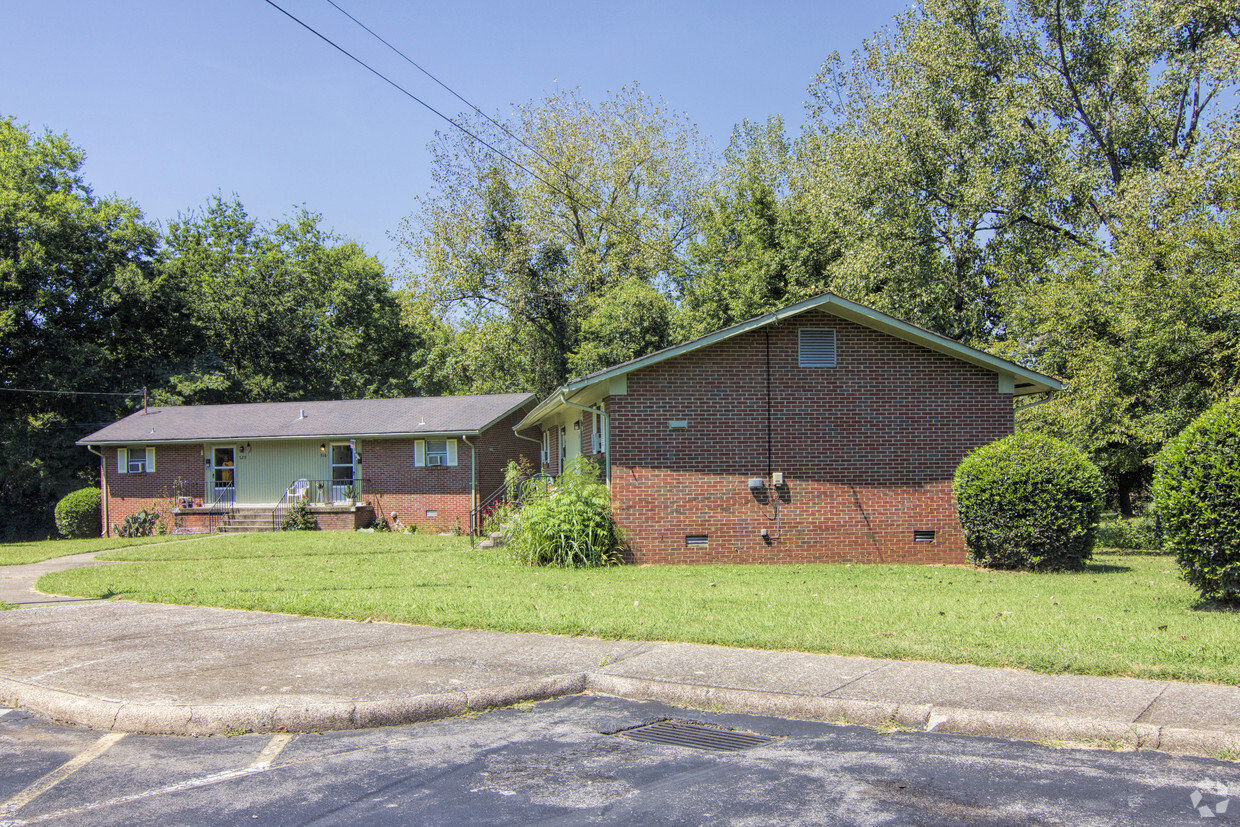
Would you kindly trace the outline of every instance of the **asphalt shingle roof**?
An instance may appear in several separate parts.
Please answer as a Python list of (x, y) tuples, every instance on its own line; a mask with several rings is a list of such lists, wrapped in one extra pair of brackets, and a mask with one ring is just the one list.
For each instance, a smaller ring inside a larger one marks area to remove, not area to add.
[(150, 407), (149, 413), (137, 412), (77, 441), (81, 445), (274, 438), (475, 433), (534, 398), (532, 394), (496, 394), (488, 395), (386, 399)]

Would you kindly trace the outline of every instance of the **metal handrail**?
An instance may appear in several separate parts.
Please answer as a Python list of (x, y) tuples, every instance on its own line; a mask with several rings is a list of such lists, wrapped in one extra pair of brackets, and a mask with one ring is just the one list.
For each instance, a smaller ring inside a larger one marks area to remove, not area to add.
[[(235, 483), (231, 482), (221, 487), (215, 487), (215, 494), (206, 517), (206, 521), (208, 532), (214, 532), (218, 530), (222, 521), (226, 521), (229, 516), (235, 511), (236, 503), (236, 496)], [(227, 507), (219, 509), (223, 499), (227, 494)]]
[[(502, 499), (506, 505), (506, 497), (510, 489), (509, 482), (505, 482), (470, 512), (470, 536), (480, 536), (486, 516), (490, 513), (488, 509), (495, 505)], [(523, 480), (517, 480), (512, 487), (518, 488)]]
[[(309, 505), (329, 505), (337, 503), (333, 490), (353, 488), (353, 497), (345, 499), (355, 504), (365, 499), (363, 492), (369, 488), (370, 479), (356, 477), (348, 481), (341, 481), (326, 479), (314, 480), (303, 478), (296, 479), (287, 486), (281, 499), (272, 510), (272, 520), (273, 530), (280, 530), (286, 517), (294, 502), (304, 499)], [(304, 488), (296, 484), (304, 481), (306, 485)], [(304, 493), (297, 494), (298, 489)]]

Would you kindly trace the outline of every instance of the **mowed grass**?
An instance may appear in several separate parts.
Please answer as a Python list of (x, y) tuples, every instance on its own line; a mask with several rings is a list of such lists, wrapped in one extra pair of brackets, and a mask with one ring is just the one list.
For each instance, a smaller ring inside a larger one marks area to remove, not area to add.
[(80, 569), (43, 576), (37, 588), (54, 593), (412, 623), (449, 627), (587, 635), (617, 639), (674, 641), (1023, 668), (1038, 671), (1240, 684), (1240, 613), (1209, 609), (1180, 578), (1172, 558), (1152, 553), (1101, 554), (1086, 572), (1055, 575), (997, 572), (969, 568), (885, 565), (655, 566), (586, 570), (535, 569), (471, 551), (465, 539), (380, 534), (293, 533), (220, 538), (212, 541), (119, 550), (101, 556), (134, 564)]
[(39, 541), (4, 543), (0, 544), (0, 566), (28, 564), (54, 558), (96, 551), (157, 543), (177, 542), (192, 539), (187, 536), (164, 535), (136, 538), (113, 538), (59, 539)]

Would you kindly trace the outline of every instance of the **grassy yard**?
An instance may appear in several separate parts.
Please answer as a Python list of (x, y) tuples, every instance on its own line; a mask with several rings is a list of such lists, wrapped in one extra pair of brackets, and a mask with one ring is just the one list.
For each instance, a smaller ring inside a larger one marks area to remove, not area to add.
[(866, 565), (623, 567), (606, 570), (533, 569), (470, 551), (464, 539), (379, 534), (298, 533), (225, 538), (204, 542), (118, 550), (103, 556), (133, 565), (87, 568), (47, 575), (38, 582), (40, 590), (83, 596), (116, 596), (139, 600), (510, 631), (529, 631), (643, 640), (686, 641), (748, 647), (1017, 667), (1044, 672), (1113, 675), (1240, 684), (1240, 613), (1205, 609), (1179, 577), (1173, 558), (1151, 553), (1101, 554), (1085, 573), (1049, 575), (991, 572), (962, 567)]
[(176, 542), (190, 538), (182, 536), (152, 536), (139, 538), (93, 538), (69, 540), (64, 539), (24, 542), (0, 543), (0, 566), (27, 564), (49, 559), (88, 552), (128, 547), (153, 543)]

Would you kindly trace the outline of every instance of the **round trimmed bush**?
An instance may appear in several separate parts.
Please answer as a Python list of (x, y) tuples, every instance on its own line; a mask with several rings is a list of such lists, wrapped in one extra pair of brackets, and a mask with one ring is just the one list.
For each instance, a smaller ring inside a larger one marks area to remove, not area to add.
[(98, 537), (102, 534), (101, 500), (100, 489), (89, 487), (70, 492), (55, 505), (54, 514), (57, 530), (63, 538), (81, 538)]
[(1184, 577), (1205, 599), (1240, 605), (1240, 398), (1232, 398), (1216, 404), (1202, 414), (1166, 445), (1155, 460), (1153, 496), (1162, 529), (1164, 549), (1175, 554)]
[(1080, 570), (1091, 557), (1105, 490), (1101, 472), (1080, 450), (1060, 440), (1040, 434), (1015, 434), (969, 452), (955, 472), (953, 489), (971, 563), (997, 569), (1024, 569), (1036, 571)]

